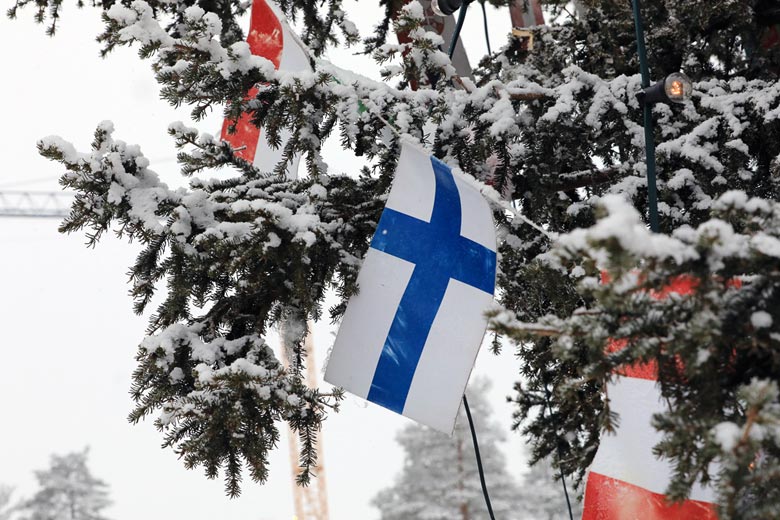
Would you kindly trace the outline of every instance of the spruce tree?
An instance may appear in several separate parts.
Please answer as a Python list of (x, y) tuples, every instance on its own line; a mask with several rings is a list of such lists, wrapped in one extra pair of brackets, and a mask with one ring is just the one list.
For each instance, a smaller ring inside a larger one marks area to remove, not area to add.
[[(380, 510), (381, 520), (472, 520), (489, 518), (480, 483), (469, 426), (465, 413), (461, 408), (452, 437), (413, 423), (399, 432), (397, 439), (404, 452), (404, 464), (393, 485), (379, 492), (371, 503)], [(471, 411), (475, 418), (481, 456), (494, 512), (498, 518), (520, 520), (531, 519), (523, 514), (525, 505), (518, 500), (520, 490), (507, 470), (504, 457), (498, 445), (507, 435), (491, 418), (491, 411), (486, 394), (489, 385), (483, 380), (471, 384), (467, 393)]]
[[(456, 77), (439, 36), (426, 31), (420, 4), (381, 0), (386, 13), (362, 44), (385, 68), (386, 85), (340, 74), (314, 58), (315, 73), (277, 74), (266, 60), (250, 57), (237, 21), (248, 5), (240, 0), (92, 1), (104, 14), (103, 51), (134, 44), (155, 70), (166, 102), (190, 106), (195, 120), (211, 109), (233, 118), (247, 109), (273, 145), (281, 143), (281, 130), (290, 130), (283, 163), (264, 173), (235, 157), (228, 145), (183, 124), (170, 125), (184, 175), (192, 176), (189, 189), (172, 190), (160, 182), (138, 147), (116, 139), (110, 123), (98, 126), (92, 150), (81, 154), (60, 137), (41, 140), (40, 153), (64, 165), (63, 186), (78, 193), (71, 214), (60, 227), (65, 232), (86, 231), (92, 245), (109, 229), (146, 246), (131, 269), (131, 292), (140, 314), (158, 289), (165, 293), (138, 351), (133, 422), (155, 412), (166, 441), (190, 467), (203, 465), (211, 478), (224, 468), (229, 493), (238, 494), (242, 461), (259, 482), (267, 477), (267, 453), (277, 443), (279, 422), (287, 421), (303, 438), (301, 483), (307, 481), (318, 426), (341, 395), (306, 387), (300, 373), (306, 361), (298, 339), (292, 342), (294, 365), (284, 369), (262, 339), (273, 324), (321, 318), (325, 290), (335, 289), (340, 302), (328, 312), (336, 320), (355, 287), (356, 273), (378, 219), (398, 155), (398, 139), (386, 124), (424, 143), (439, 158), (486, 182), (500, 232), (499, 300), (492, 327), (513, 341), (520, 364), (515, 400), (517, 426), (530, 436), (537, 460), (559, 452), (564, 473), (582, 478), (604, 432), (615, 427), (603, 387), (617, 367), (638, 361), (658, 363), (661, 391), (671, 406), (654, 424), (665, 436), (655, 451), (676, 469), (668, 494), (680, 500), (697, 480), (718, 486), (722, 519), (780, 517), (779, 349), (780, 165), (780, 48), (771, 40), (779, 11), (775, 0), (655, 0), (643, 6), (651, 71), (655, 80), (682, 68), (694, 81), (693, 101), (681, 107), (655, 106), (661, 233), (647, 232), (646, 180), (637, 55), (631, 7), (626, 0), (542, 0), (549, 24), (534, 28), (534, 49), (510, 40), (475, 71), (475, 83)], [(330, 46), (361, 40), (340, 1), (279, 0), (282, 10), (303, 27), (303, 37), (317, 58)], [(335, 134), (344, 148), (369, 159), (371, 167), (345, 173), (329, 171), (320, 150), (324, 140)], [(59, 0), (17, 0), (9, 15), (32, 4), (53, 33), (65, 3)], [(302, 152), (309, 175), (294, 182), (283, 178), (285, 163)], [(693, 294), (654, 298), (680, 276), (696, 282)], [(625, 338), (627, 347), (618, 353), (604, 353), (609, 338)], [(392, 44), (392, 28), (409, 32), (410, 43)], [(221, 167), (220, 180), (202, 180), (199, 174)], [(253, 101), (242, 97), (257, 82), (263, 85)]]
[(569, 499), (568, 503), (559, 477), (559, 473), (555, 468), (554, 463), (548, 459), (537, 460), (530, 468), (529, 472), (525, 474), (519, 487), (519, 493), (514, 499), (518, 506), (523, 512), (522, 520), (556, 520), (568, 518), (568, 505), (571, 506), (573, 518), (578, 519), (582, 517), (582, 504), (577, 494), (570, 485), (566, 485)]
[(108, 486), (101, 480), (94, 477), (87, 467), (87, 448), (81, 452), (76, 452), (60, 456), (52, 454), (49, 469), (34, 472), (40, 489), (29, 499), (22, 502), (18, 507), (20, 514), (20, 520), (106, 520), (101, 512), (111, 504), (108, 495)]
[(14, 509), (11, 504), (11, 500), (13, 489), (9, 486), (4, 485), (0, 485), (0, 520), (11, 520), (11, 516)]

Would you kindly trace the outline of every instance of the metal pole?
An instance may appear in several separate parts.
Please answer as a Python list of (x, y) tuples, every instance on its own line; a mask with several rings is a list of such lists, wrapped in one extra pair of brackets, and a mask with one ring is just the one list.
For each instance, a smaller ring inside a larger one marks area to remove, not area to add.
[[(659, 223), (656, 178), (654, 127), (652, 113), (652, 104), (643, 103), (643, 123), (645, 136), (646, 158), (646, 166), (650, 228), (654, 232), (659, 232)], [(632, 0), (633, 12), (635, 24), (637, 48), (640, 63), (641, 83), (643, 89), (650, 86), (649, 72), (639, 0)]]

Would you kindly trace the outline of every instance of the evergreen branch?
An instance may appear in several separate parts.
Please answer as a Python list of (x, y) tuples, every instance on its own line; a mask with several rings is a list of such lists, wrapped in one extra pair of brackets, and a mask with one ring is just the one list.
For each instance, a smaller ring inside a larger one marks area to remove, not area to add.
[(558, 179), (558, 183), (554, 183), (548, 188), (552, 191), (569, 191), (608, 183), (612, 183), (617, 179), (623, 177), (629, 169), (628, 165), (620, 165), (620, 166), (598, 169), (583, 170), (575, 172), (561, 174)]

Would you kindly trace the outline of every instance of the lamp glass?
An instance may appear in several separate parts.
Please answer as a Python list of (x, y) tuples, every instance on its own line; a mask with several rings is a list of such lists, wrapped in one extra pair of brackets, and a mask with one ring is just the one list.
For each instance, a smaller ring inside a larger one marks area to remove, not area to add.
[(664, 82), (664, 89), (669, 101), (676, 103), (684, 103), (690, 100), (692, 95), (692, 83), (688, 76), (680, 72), (676, 72), (667, 76)]

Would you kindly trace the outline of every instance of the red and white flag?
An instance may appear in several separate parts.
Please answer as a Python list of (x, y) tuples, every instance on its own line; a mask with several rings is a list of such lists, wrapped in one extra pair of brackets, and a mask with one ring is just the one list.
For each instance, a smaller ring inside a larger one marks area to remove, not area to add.
[[(252, 6), (250, 26), (247, 42), (253, 55), (261, 56), (272, 62), (277, 70), (293, 72), (311, 71), (309, 54), (290, 28), (279, 9), (272, 2), (264, 0), (254, 0)], [(272, 171), (281, 160), (285, 143), (289, 137), (289, 132), (283, 131), (281, 147), (274, 149), (269, 145), (261, 129), (251, 123), (249, 114), (244, 113), (236, 124), (236, 131), (232, 134), (227, 131), (233, 121), (225, 120), (221, 132), (221, 139), (230, 143), (236, 151), (236, 155), (250, 162), (263, 171)], [(296, 156), (288, 166), (287, 177), (296, 178), (300, 156)], [(247, 93), (247, 99), (254, 98), (259, 90), (256, 86)]]
[[(651, 425), (652, 415), (666, 411), (668, 404), (663, 400), (657, 385), (657, 367), (651, 364), (631, 366), (621, 369), (618, 378), (606, 387), (611, 409), (619, 415), (619, 424), (614, 435), (604, 435), (590, 469), (585, 492), (583, 520), (716, 520), (714, 490), (697, 484), (692, 489), (688, 501), (673, 505), (668, 503), (664, 494), (673, 473), (669, 461), (656, 458), (651, 449), (661, 441), (662, 435)], [(688, 294), (695, 289), (695, 281), (688, 278), (676, 279), (658, 298), (662, 298), (671, 293)], [(613, 340), (607, 347), (609, 351), (616, 351), (626, 347), (626, 340)]]
[(510, 14), (513, 27), (523, 28), (536, 26), (545, 24), (544, 16), (542, 11), (540, 2), (537, 0), (516, 0), (510, 7)]

